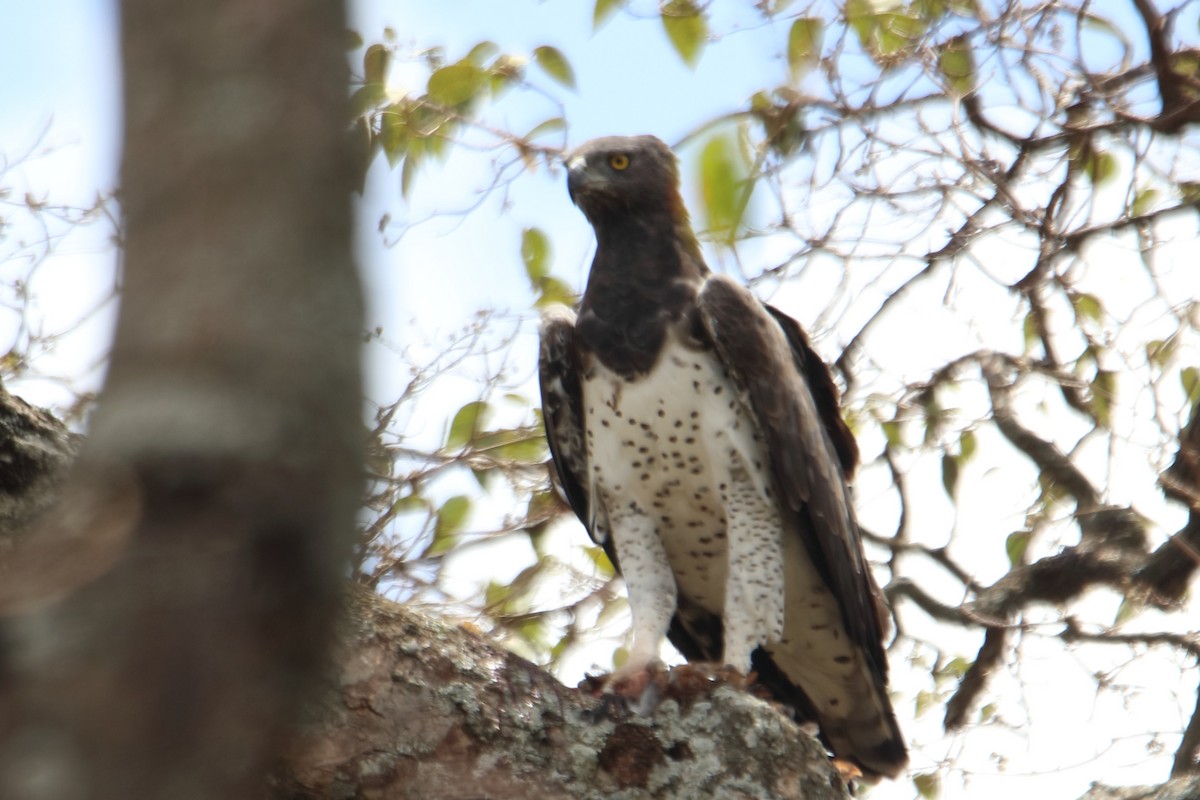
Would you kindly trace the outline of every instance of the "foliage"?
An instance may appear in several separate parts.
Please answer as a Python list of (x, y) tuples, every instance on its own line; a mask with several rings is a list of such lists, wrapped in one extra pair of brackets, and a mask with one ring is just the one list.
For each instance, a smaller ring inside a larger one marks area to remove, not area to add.
[[(756, 287), (799, 316), (840, 373), (849, 420), (867, 455), (859, 483), (860, 513), (898, 624), (891, 652), (915, 744), (926, 754), (912, 790), (923, 797), (1002, 764), (1026, 725), (1054, 714), (1025, 701), (1025, 652), (1071, 654), (1112, 725), (1135, 729), (1132, 742), (1183, 772), (1194, 769), (1200, 718), (1148, 722), (1110, 700), (1136, 685), (1140, 656), (1151, 649), (1181, 667), (1194, 664), (1200, 647), (1188, 631), (1188, 582), (1197, 565), (1196, 474), (1168, 471), (1200, 393), (1200, 316), (1185, 241), (1196, 235), (1200, 61), (1173, 13), (1163, 15), (1142, 0), (1121, 11), (1063, 2), (990, 3), (983, 0), (848, 1), (842, 6), (781, 1), (746, 4), (739, 21), (772, 29), (785, 76), (715, 119), (697, 119), (684, 155), (696, 154), (697, 210), (715, 261), (731, 259)], [(569, 284), (552, 275), (552, 232), (524, 226), (516, 253), (531, 286), (528, 314), (482, 316), (451, 346), (428, 357), (399, 399), (380, 408), (374, 433), (376, 488), (363, 558), (364, 580), (415, 601), (458, 603), (528, 656), (559, 666), (598, 629), (619, 634), (622, 607), (603, 554), (583, 542), (547, 478), (545, 448), (528, 368), (514, 377), (491, 361), (521, 339), (538, 306), (571, 300)], [(427, 76), (423, 90), (389, 96), (387, 64), (401, 46), (386, 35), (365, 51), (354, 110), (366, 162), (382, 151), (411, 197), (417, 168), (467, 142), (503, 153), (492, 189), (561, 158), (567, 118), (560, 108), (526, 133), (508, 130), (494, 107), (509, 90), (539, 98), (580, 85), (569, 54), (544, 44), (524, 58), (485, 41), (454, 62), (436, 48), (418, 56)], [(664, 46), (692, 68), (740, 29), (719, 29), (713, 4), (672, 1), (649, 13), (639, 3), (599, 0), (591, 11), (593, 26), (661, 24)], [(474, 595), (450, 592), (449, 561), (486, 543), (525, 539), (529, 563), (511, 582), (489, 582)], [(444, 438), (433, 446), (412, 446), (414, 407), (434, 382), (475, 368), (480, 396), (445, 410)], [(996, 760), (935, 757), (955, 733), (1000, 753)]]

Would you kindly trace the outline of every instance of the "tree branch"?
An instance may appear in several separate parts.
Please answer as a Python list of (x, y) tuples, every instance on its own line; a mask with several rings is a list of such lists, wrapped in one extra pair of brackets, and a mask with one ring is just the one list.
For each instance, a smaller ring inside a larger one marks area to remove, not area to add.
[(419, 796), (431, 800), (523, 800), (546, 797), (598, 800), (652, 795), (660, 800), (691, 800), (697, 797), (771, 797), (777, 800), (848, 798), (846, 787), (821, 746), (770, 706), (740, 690), (706, 685), (699, 690), (673, 683), (651, 715), (639, 716), (559, 683), (541, 669), (469, 632), (354, 587), (324, 699), (301, 727), (270, 782), (269, 797), (284, 800), (338, 796)]

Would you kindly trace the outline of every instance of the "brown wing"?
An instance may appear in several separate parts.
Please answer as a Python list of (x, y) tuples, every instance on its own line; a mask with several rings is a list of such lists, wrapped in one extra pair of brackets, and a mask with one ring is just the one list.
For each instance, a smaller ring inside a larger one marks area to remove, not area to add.
[(808, 553), (824, 580), (839, 602), (847, 634), (862, 648), (869, 663), (882, 681), (888, 671), (870, 575), (864, 557), (845, 478), (857, 450), (834, 443), (850, 433), (828, 416), (836, 413), (836, 398), (828, 372), (814, 370), (812, 364), (819, 361), (793, 320), (761, 303), (749, 291), (724, 276), (715, 275), (706, 281), (697, 299), (702, 324), (744, 398), (751, 407), (768, 446), (772, 470), (787, 513), (794, 513)]
[(810, 345), (807, 336), (797, 321), (769, 304), (764, 304), (765, 308), (782, 328), (791, 348), (796, 368), (806, 379), (821, 420), (841, 462), (843, 471), (848, 479), (852, 478), (859, 462), (859, 452), (856, 440), (840, 414), (838, 392), (828, 367)]
[(590, 503), (586, 486), (587, 454), (584, 432), (580, 360), (575, 338), (575, 314), (563, 307), (554, 307), (544, 312), (540, 326), (539, 377), (544, 425), (558, 484), (571, 508), (590, 532)]

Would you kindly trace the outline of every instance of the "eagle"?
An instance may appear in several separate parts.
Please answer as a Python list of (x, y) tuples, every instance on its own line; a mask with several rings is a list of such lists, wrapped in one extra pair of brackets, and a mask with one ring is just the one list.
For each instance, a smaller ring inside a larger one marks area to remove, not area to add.
[(544, 311), (540, 327), (539, 374), (545, 428), (559, 486), (574, 512), (606, 552), (626, 583), (632, 619), (629, 659), (621, 671), (652, 668), (665, 637), (690, 662), (721, 663), (749, 676), (802, 721), (814, 721), (834, 757), (854, 764), (868, 779), (901, 774), (908, 755), (887, 691), (887, 663), (883, 644), (886, 610), (865, 558), (847, 484), (859, 461), (856, 441), (838, 412), (838, 389), (798, 322), (706, 266), (680, 194), (677, 161), (671, 149), (655, 136), (596, 138), (566, 156), (569, 195), (594, 228), (596, 252), (577, 314), (560, 304)]

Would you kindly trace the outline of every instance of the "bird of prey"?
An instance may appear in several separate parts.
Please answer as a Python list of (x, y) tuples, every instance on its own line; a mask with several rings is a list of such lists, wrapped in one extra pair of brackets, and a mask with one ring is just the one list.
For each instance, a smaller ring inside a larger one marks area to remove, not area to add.
[(623, 670), (654, 665), (664, 636), (690, 661), (717, 662), (750, 674), (800, 719), (815, 721), (833, 755), (856, 765), (867, 778), (898, 775), (907, 763), (907, 752), (888, 695), (880, 594), (865, 561), (847, 483), (858, 462), (857, 445), (839, 414), (836, 385), (797, 322), (705, 265), (678, 188), (678, 170), (674, 153), (655, 136), (605, 137), (586, 143), (567, 157), (569, 195), (593, 226), (598, 246), (577, 316), (562, 305), (547, 310), (542, 318), (539, 368), (545, 426), (559, 483), (570, 505), (625, 578), (632, 617), (630, 657)]

